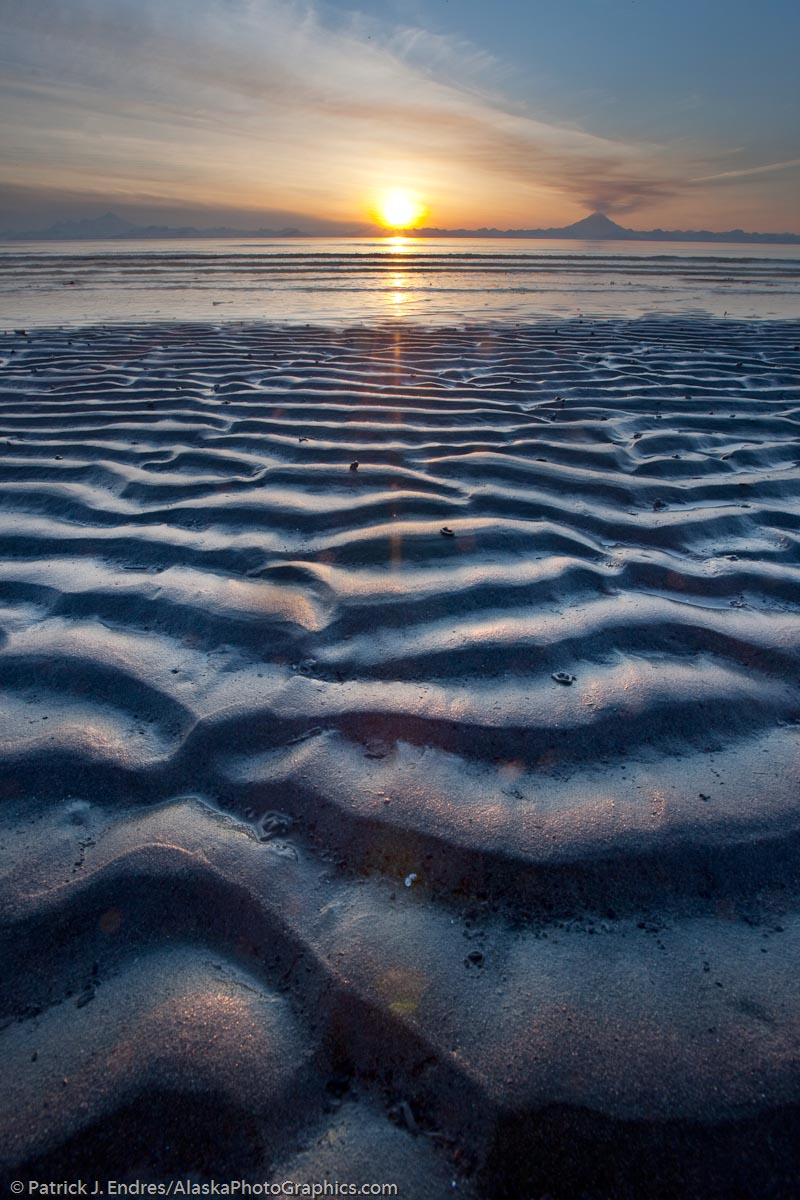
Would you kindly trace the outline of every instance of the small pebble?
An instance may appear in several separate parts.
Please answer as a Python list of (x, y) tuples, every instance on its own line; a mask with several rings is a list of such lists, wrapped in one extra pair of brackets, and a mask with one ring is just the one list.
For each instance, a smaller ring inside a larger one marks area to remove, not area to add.
[(576, 676), (564, 671), (558, 671), (553, 673), (552, 674), (552, 679), (560, 684), (567, 686), (570, 685), (576, 681)]

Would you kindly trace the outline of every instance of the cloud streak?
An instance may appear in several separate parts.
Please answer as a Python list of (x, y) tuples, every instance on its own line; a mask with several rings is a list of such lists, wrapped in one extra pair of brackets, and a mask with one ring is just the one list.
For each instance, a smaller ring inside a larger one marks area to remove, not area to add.
[(695, 183), (710, 182), (720, 180), (735, 179), (780, 171), (800, 166), (800, 158), (792, 159), (758, 166), (734, 169), (698, 177), (689, 182)]

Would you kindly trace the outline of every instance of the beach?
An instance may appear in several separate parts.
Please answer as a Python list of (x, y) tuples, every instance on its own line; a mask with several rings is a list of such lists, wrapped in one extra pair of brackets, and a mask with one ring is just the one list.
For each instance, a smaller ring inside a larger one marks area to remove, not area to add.
[(262, 293), (225, 319), (152, 316), (54, 322), (52, 303), (25, 293), (0, 339), (0, 751), (3, 760), (0, 904), (5, 961), (0, 1042), (7, 1069), (0, 1133), (5, 1178), (337, 1180), (397, 1184), (401, 1198), (790, 1197), (800, 1164), (800, 768), (800, 330), (790, 293), (774, 319), (746, 319), (763, 276), (750, 269), (734, 303), (717, 278), (671, 313), (684, 268), (648, 312), (611, 298), (608, 270), (598, 310), (485, 320), (462, 292), (392, 321), (410, 285), (389, 281), (364, 322), (309, 310), (308, 321), (280, 322)]

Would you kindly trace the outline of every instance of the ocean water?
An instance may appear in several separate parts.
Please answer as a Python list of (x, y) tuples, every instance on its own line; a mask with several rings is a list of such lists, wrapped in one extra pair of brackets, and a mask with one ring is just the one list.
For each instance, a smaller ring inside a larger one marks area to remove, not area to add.
[(0, 246), (0, 325), (4, 328), (173, 319), (184, 321), (266, 320), (276, 322), (336, 325), (404, 320), (433, 324), (523, 321), (545, 316), (628, 317), (677, 313), (719, 317), (779, 319), (800, 317), (800, 247), (683, 243), (635, 243), (478, 239), (382, 238), (321, 239), (125, 241), (10, 243)]

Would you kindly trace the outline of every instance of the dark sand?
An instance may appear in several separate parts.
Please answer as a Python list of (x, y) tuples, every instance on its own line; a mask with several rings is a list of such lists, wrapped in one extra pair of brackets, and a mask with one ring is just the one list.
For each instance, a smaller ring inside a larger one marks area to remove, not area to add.
[(510, 328), (329, 330), (248, 326), (138, 326), (0, 336), (0, 904), (3, 940), (0, 1155), (6, 1178), (333, 1180), (398, 1183), (403, 1200), (459, 1195), (494, 1200), (796, 1196), (800, 1154), (800, 372), (800, 326), (678, 318)]

